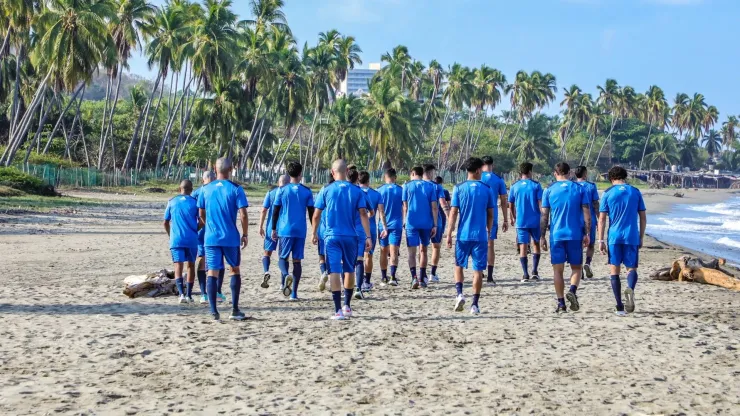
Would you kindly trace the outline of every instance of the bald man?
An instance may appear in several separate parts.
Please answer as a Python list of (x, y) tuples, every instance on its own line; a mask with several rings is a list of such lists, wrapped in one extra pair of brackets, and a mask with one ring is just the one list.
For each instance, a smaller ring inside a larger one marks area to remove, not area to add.
[[(170, 238), (170, 248), (175, 270), (175, 281), (179, 296), (179, 304), (193, 303), (192, 294), (195, 272), (195, 260), (197, 252), (199, 220), (196, 201), (191, 195), (193, 188), (191, 180), (183, 180), (180, 185), (180, 194), (169, 200), (164, 215), (164, 228)], [(188, 268), (188, 281), (185, 289), (184, 285), (183, 270), (186, 263)]]
[(259, 233), (264, 240), (263, 249), (264, 247), (264, 253), (262, 261), (264, 274), (261, 288), (269, 288), (269, 281), (271, 277), (270, 272), (271, 255), (278, 247), (278, 240), (267, 234), (265, 230), (265, 222), (271, 227), (274, 209), (274, 204), (277, 198), (279, 190), (289, 183), (290, 179), (289, 175), (281, 175), (278, 181), (278, 186), (273, 188), (265, 194), (263, 202), (263, 207), (260, 218)]
[[(316, 200), (312, 226), (313, 245), (317, 245), (319, 241), (318, 231), (321, 221), (322, 212), (326, 211), (324, 235), (326, 257), (334, 306), (334, 314), (330, 319), (343, 320), (352, 316), (353, 312), (350, 305), (355, 285), (355, 265), (358, 253), (358, 239), (355, 223), (359, 216), (366, 237), (364, 250), (369, 250), (371, 246), (370, 233), (365, 193), (359, 188), (347, 182), (347, 164), (342, 160), (338, 160), (333, 163), (331, 172), (335, 181), (324, 188)], [(344, 307), (341, 306), (342, 273), (344, 276)]]
[[(206, 285), (206, 275), (205, 252), (204, 244), (205, 228), (201, 227), (198, 232), (197, 266), (197, 273), (200, 290), (201, 291), (200, 304), (208, 304)], [(216, 177), (213, 171), (208, 170), (203, 172), (202, 177), (202, 186), (197, 189), (192, 193), (192, 197), (197, 201), (201, 196), (202, 191), (204, 187), (213, 181)], [(219, 279), (223, 279), (222, 274)]]
[[(219, 271), (224, 270), (224, 257), (231, 268), (230, 284), (232, 301), (232, 312), (229, 319), (240, 321), (246, 319), (245, 314), (239, 310), (239, 298), (241, 286), (240, 264), (241, 258), (240, 245), (242, 250), (248, 245), (248, 221), (247, 212), (248, 202), (243, 188), (230, 180), (233, 165), (230, 158), (219, 158), (216, 163), (217, 180), (206, 186), (197, 202), (201, 219), (205, 225), (205, 255), (208, 272), (207, 285), (207, 292), (211, 294), (217, 292), (218, 279)], [(208, 296), (212, 316), (216, 320), (220, 319), (215, 296)], [(239, 214), (242, 231), (241, 237), (236, 224)]]

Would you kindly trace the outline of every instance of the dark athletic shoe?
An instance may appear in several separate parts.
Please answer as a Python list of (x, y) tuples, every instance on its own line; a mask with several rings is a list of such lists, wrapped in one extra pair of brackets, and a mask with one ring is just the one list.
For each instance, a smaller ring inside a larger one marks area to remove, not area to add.
[(563, 313), (567, 313), (567, 309), (565, 305), (558, 305), (558, 306), (555, 312), (557, 314)]
[(524, 283), (528, 283), (530, 281), (530, 277), (525, 275), (525, 276), (522, 277), (521, 282)]
[(394, 287), (399, 285), (399, 283), (397, 279), (396, 278), (392, 278), (390, 281), (389, 285)]
[(572, 293), (573, 292), (570, 292), (566, 293), (566, 300), (568, 301), (570, 308), (571, 311), (578, 311), (580, 307), (579, 304), (576, 294)]
[(411, 282), (411, 289), (419, 289), (420, 285), (418, 280), (417, 278), (413, 278)]
[(246, 315), (242, 312), (239, 310), (233, 310), (230, 316), (229, 317), (230, 320), (242, 321), (246, 319)]
[(531, 278), (533, 282), (539, 282), (541, 280), (538, 274), (534, 273), (536, 274), (533, 274)]
[(212, 314), (213, 320), (218, 321), (220, 320), (220, 314), (218, 313), (213, 314), (212, 312)]
[(283, 288), (282, 292), (285, 297), (289, 297), (292, 293), (292, 288), (293, 278), (292, 274), (288, 274), (286, 277), (285, 281), (285, 285)]
[(265, 272), (263, 278), (263, 282), (261, 283), (261, 287), (264, 288), (269, 288), (269, 281), (271, 276), (269, 272)]
[(585, 276), (588, 278), (593, 278), (593, 272), (591, 268), (590, 264), (585, 264), (583, 267), (583, 268), (585, 272)]
[(624, 304), (625, 310), (628, 313), (633, 313), (635, 309), (634, 294), (634, 290), (628, 287), (624, 291), (624, 296), (625, 300)]

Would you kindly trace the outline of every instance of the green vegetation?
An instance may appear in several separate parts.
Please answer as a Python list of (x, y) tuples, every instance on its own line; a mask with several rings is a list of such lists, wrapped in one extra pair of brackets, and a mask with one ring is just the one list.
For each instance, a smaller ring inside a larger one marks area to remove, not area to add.
[[(538, 71), (519, 71), (511, 77), (487, 65), (471, 68), (452, 62), (447, 66), (433, 60), (426, 65), (413, 58), (408, 48), (400, 44), (379, 58), (385, 65), (370, 82), (364, 97), (338, 97), (337, 91), (350, 70), (363, 63), (358, 39), (334, 30), (322, 31), (312, 43), (297, 44), (282, 10), (285, 0), (249, 0), (249, 16), (236, 16), (232, 0), (168, 0), (158, 7), (146, 0), (15, 0), (0, 2), (0, 122), (1, 164), (8, 166), (18, 162), (93, 167), (100, 169), (155, 169), (169, 174), (180, 165), (206, 167), (218, 156), (233, 156), (239, 168), (273, 172), (289, 160), (301, 160), (309, 174), (327, 168), (333, 158), (343, 157), (372, 170), (432, 162), (442, 170), (456, 170), (472, 154), (494, 154), (498, 171), (511, 172), (520, 161), (531, 160), (539, 173), (549, 172), (555, 162), (563, 160), (603, 170), (616, 163), (637, 167), (661, 169), (672, 163), (697, 169), (711, 163), (733, 171), (740, 166), (736, 153), (739, 122), (732, 114), (719, 126), (719, 110), (705, 101), (703, 94), (677, 94), (670, 104), (662, 89), (652, 84), (643, 94), (610, 78), (589, 93), (575, 84), (564, 90), (559, 116), (544, 116), (543, 109), (558, 102), (556, 75)], [(143, 52), (156, 75), (152, 83), (138, 80), (126, 72), (133, 51)], [(506, 99), (511, 111), (498, 111)]]
[(27, 211), (34, 211), (45, 212), (60, 209), (68, 209), (78, 207), (89, 207), (105, 205), (116, 205), (102, 201), (89, 199), (68, 197), (49, 198), (37, 195), (22, 195), (5, 198), (0, 198), (0, 211), (16, 210)]
[(24, 193), (45, 196), (55, 196), (57, 195), (52, 186), (46, 185), (39, 179), (33, 176), (24, 173), (14, 168), (0, 167), (0, 185), (15, 189)]

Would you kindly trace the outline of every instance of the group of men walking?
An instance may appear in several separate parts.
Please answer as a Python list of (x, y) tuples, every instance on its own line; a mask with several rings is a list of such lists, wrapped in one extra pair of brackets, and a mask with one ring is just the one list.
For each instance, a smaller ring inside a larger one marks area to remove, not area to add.
[[(409, 181), (400, 187), (394, 168), (384, 173), (384, 185), (375, 190), (370, 187), (370, 175), (339, 159), (333, 163), (329, 182), (315, 195), (302, 184), (302, 165), (289, 162), (276, 187), (265, 194), (259, 225), (264, 250), (262, 288), (270, 288), (272, 254), (277, 250), (281, 292), (290, 300), (297, 300), (307, 236), (318, 249), (320, 274), (319, 290), (330, 289), (335, 309), (331, 319), (342, 320), (353, 316), (352, 299), (363, 299), (373, 288), (374, 251), (379, 242), (381, 285), (398, 286), (399, 251), (405, 232), (411, 289), (419, 289), (440, 281), (437, 271), (443, 239), (451, 249), (455, 234), (455, 311), (463, 311), (467, 300), (463, 293), (464, 269), (473, 268), (471, 315), (480, 314), (479, 300), (484, 280), (495, 286), (495, 245), (499, 228), (503, 233), (515, 227), (523, 282), (538, 281), (541, 252), (550, 249), (557, 302), (556, 313), (580, 310), (577, 290), (584, 270), (587, 278), (594, 276), (590, 267), (597, 240), (601, 252), (609, 256), (611, 280), (618, 316), (634, 311), (634, 290), (637, 280), (638, 255), (645, 231), (645, 207), (640, 191), (626, 183), (627, 172), (616, 165), (608, 173), (612, 185), (600, 199), (595, 184), (587, 181), (586, 167), (575, 168), (576, 181), (571, 180), (571, 169), (567, 163), (558, 163), (553, 170), (556, 180), (545, 189), (533, 178), (532, 163), (520, 164), (520, 178), (508, 191), (504, 180), (493, 172), (493, 158), (470, 158), (464, 164), (468, 180), (454, 186), (452, 194), (444, 188), (432, 165), (411, 168)], [(201, 303), (208, 303), (214, 319), (219, 319), (217, 304), (225, 299), (221, 291), (226, 261), (229, 265), (232, 311), (229, 319), (240, 320), (246, 318), (239, 308), (241, 251), (248, 243), (247, 199), (242, 187), (230, 181), (231, 161), (224, 157), (216, 162), (216, 179), (209, 171), (203, 175), (203, 186), (194, 192), (190, 180), (181, 182), (181, 194), (169, 201), (164, 217), (174, 264), (180, 303), (191, 303), (196, 268), (201, 291)], [(620, 266), (626, 266), (628, 288), (621, 292)], [(565, 262), (571, 265), (570, 288), (565, 292)], [(237, 216), (241, 224), (241, 237), (237, 225)], [(530, 273), (529, 253), (533, 259)]]

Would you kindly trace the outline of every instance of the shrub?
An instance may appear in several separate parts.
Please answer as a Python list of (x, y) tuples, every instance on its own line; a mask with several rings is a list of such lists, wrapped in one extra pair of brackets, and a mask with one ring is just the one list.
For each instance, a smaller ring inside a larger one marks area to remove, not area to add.
[(47, 196), (58, 196), (58, 194), (51, 185), (45, 185), (40, 179), (12, 167), (0, 168), (0, 185), (6, 186), (26, 193)]

